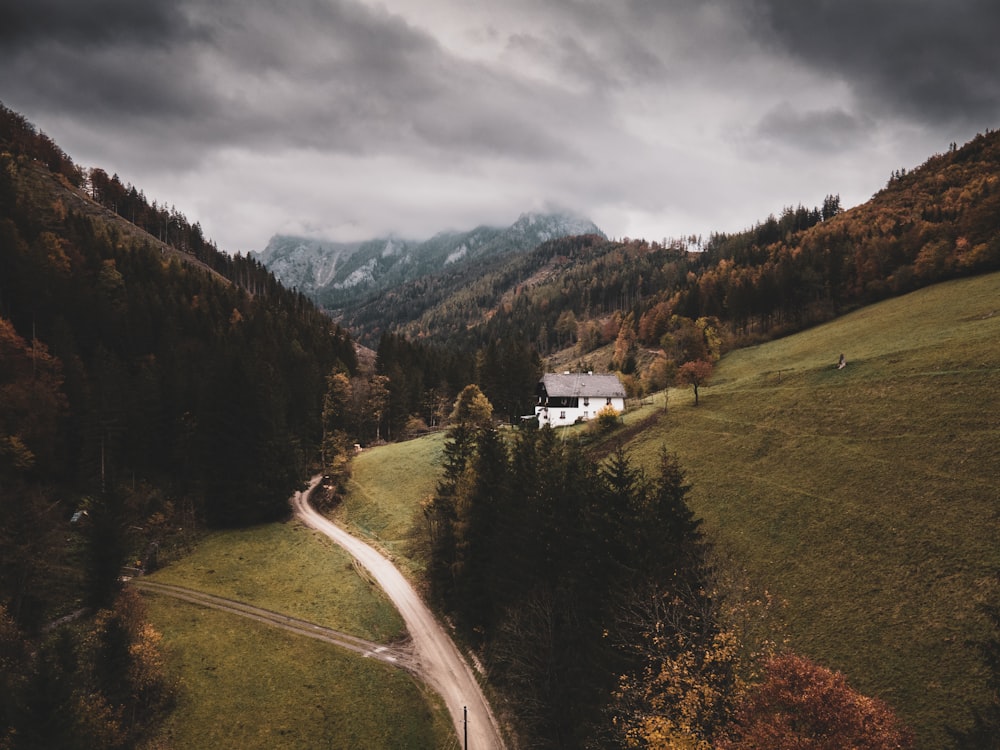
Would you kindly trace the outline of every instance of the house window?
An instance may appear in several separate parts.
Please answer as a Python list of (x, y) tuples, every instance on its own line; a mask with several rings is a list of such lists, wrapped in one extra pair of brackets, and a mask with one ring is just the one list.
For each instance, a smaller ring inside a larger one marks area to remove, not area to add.
[(566, 413), (565, 411), (561, 411), (560, 414), (560, 420), (565, 420), (566, 418)]
[(586, 408), (586, 406), (589, 406), (589, 398), (584, 397), (583, 404)]
[(611, 404), (612, 406), (612, 399), (611, 397), (607, 397), (606, 401), (606, 405), (610, 406)]

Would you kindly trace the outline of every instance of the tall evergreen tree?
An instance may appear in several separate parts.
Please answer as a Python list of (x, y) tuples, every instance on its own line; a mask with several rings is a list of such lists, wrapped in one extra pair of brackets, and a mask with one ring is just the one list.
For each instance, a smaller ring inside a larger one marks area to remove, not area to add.
[(949, 728), (956, 750), (1000, 750), (1000, 575), (994, 579), (993, 599), (979, 606), (979, 610), (986, 620), (989, 630), (985, 637), (972, 644), (980, 656), (985, 677), (986, 699), (985, 704), (972, 707), (971, 725), (964, 729)]
[(503, 438), (493, 425), (489, 424), (478, 429), (474, 457), (464, 474), (456, 495), (456, 578), (455, 607), (471, 634), (491, 633), (497, 618), (497, 610), (503, 601), (502, 593), (508, 546), (499, 532), (501, 518), (508, 510), (508, 502), (511, 491), (506, 447)]

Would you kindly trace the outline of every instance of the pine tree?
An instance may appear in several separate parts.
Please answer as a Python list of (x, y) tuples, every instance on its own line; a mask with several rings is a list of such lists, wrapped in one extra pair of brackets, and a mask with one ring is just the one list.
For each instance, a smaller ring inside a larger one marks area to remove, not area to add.
[(957, 750), (1000, 750), (1000, 578), (996, 578), (993, 600), (979, 605), (978, 609), (985, 618), (989, 627), (988, 636), (972, 644), (979, 654), (985, 674), (985, 704), (972, 707), (972, 725), (965, 729), (948, 729)]

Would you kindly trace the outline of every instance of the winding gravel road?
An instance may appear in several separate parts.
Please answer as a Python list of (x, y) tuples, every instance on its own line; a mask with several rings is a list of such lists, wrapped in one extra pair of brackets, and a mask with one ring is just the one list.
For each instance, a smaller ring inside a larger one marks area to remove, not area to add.
[[(401, 613), (410, 636), (417, 663), (417, 673), (443, 697), (460, 739), (467, 733), (469, 750), (503, 749), (504, 745), (494, 717), (471, 669), (449, 636), (409, 583), (391, 562), (370, 546), (334, 524), (312, 508), (308, 501), (309, 496), (321, 479), (316, 476), (305, 491), (295, 493), (291, 501), (296, 516), (306, 525), (323, 533), (349, 552), (378, 583)], [(464, 711), (467, 707), (468, 722), (466, 726)]]

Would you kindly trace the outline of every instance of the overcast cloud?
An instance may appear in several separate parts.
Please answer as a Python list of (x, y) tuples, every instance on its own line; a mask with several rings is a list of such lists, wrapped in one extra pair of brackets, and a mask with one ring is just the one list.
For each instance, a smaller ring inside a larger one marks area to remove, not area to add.
[(80, 165), (113, 171), (157, 201), (175, 205), (228, 252), (261, 250), (274, 233), (305, 234), (346, 241), (388, 234), (421, 238), (443, 229), (510, 223), (523, 211), (561, 207), (590, 217), (612, 237), (662, 238), (743, 229), (790, 204), (820, 205), (826, 194), (839, 193), (846, 207), (866, 201), (900, 167), (910, 168), (1000, 122), (1000, 6), (993, 0), (560, 0), (383, 0), (0, 0), (0, 99), (54, 138)]

